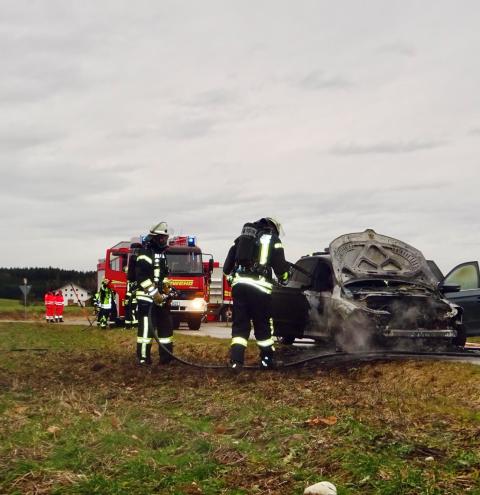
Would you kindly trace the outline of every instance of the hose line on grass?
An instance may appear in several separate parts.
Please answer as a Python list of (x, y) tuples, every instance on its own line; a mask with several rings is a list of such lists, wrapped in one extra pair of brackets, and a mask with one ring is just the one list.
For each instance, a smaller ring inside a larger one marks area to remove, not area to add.
[[(454, 351), (440, 353), (416, 351), (392, 351), (380, 350), (378, 351), (368, 351), (351, 353), (338, 351), (325, 353), (324, 352), (298, 360), (290, 362), (278, 364), (275, 369), (294, 367), (310, 362), (318, 360), (332, 361), (336, 358), (347, 361), (351, 361), (374, 358), (380, 359), (393, 358), (397, 357), (406, 359), (410, 358), (423, 357), (427, 359), (458, 358), (469, 358), (480, 359), (480, 352), (472, 350)], [(208, 363), (195, 363), (181, 358), (174, 354), (165, 346), (159, 340), (157, 331), (154, 327), (154, 339), (161, 349), (177, 361), (188, 366), (205, 369), (228, 369), (228, 364), (223, 365)], [(242, 368), (257, 370), (262, 369), (258, 366), (247, 365)]]

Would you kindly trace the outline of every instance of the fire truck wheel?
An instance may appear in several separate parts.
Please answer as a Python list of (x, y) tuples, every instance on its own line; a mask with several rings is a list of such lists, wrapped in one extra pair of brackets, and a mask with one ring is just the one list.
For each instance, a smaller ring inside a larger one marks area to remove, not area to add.
[(176, 317), (172, 317), (172, 322), (174, 330), (175, 329), (179, 329), (180, 325), (180, 318)]
[(190, 317), (188, 321), (188, 326), (190, 330), (199, 330), (201, 325), (202, 319), (202, 317), (200, 316), (192, 316), (194, 317)]

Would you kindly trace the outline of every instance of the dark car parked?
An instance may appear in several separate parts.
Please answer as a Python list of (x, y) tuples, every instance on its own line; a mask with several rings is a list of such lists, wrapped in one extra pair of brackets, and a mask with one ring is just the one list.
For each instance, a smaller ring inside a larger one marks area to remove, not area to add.
[[(461, 263), (455, 267), (444, 277), (436, 265), (431, 260), (429, 262), (440, 281), (440, 287), (445, 286), (445, 297), (453, 303), (457, 304), (463, 308), (463, 322), (467, 336), (480, 336), (480, 273), (478, 261), (472, 261)], [(459, 289), (452, 292), (448, 289), (455, 286), (456, 284)]]
[[(400, 347), (420, 349), (430, 346), (465, 345), (465, 332), (462, 323), (462, 308), (448, 301), (443, 294), (437, 279), (420, 251), (401, 241), (378, 234), (369, 229), (364, 232), (344, 235), (334, 240), (326, 251), (302, 257), (296, 264), (292, 277), (287, 286), (275, 288), (272, 295), (274, 330), (276, 336), (285, 343), (292, 343), (297, 338), (308, 337), (348, 351), (376, 347)], [(458, 285), (448, 285), (448, 278), (444, 283), (444, 290), (458, 291)]]

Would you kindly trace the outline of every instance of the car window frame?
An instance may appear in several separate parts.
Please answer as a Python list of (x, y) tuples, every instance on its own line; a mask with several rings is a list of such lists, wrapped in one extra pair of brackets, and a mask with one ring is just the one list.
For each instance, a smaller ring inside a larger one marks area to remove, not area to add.
[[(295, 264), (302, 268), (310, 274), (312, 278), (309, 278), (299, 270), (296, 269), (294, 265), (293, 269), (296, 271), (302, 276), (309, 280), (308, 284), (304, 285), (299, 281), (291, 279), (291, 282), (299, 286), (303, 290), (311, 290), (313, 287), (313, 282), (318, 265), (319, 261), (317, 258), (309, 256), (309, 257), (300, 258)], [(314, 270), (312, 271), (308, 270), (308, 269), (302, 265), (311, 261), (314, 263)]]
[(467, 261), (469, 262), (464, 262), (457, 265), (450, 270), (444, 278), (442, 282), (443, 283), (445, 283), (448, 278), (453, 273), (459, 269), (465, 266), (468, 266), (473, 265), (475, 268), (477, 276), (477, 287), (468, 289), (460, 289), (460, 291), (457, 291), (463, 293), (469, 291), (478, 291), (480, 288), (480, 269), (478, 261)]

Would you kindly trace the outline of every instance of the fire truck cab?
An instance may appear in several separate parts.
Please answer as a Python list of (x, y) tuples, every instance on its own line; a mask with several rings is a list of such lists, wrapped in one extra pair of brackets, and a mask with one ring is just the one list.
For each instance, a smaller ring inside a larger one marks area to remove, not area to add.
[(103, 276), (100, 276), (100, 267), (103, 263), (98, 264), (98, 288), (104, 276), (109, 282), (109, 287), (115, 292), (114, 297), (116, 312), (113, 316), (116, 324), (123, 324), (125, 317), (125, 309), (124, 305), (127, 286), (127, 279), (126, 268), (128, 265), (128, 258), (130, 251), (130, 242), (122, 241), (106, 251), (105, 260), (103, 264)]
[[(181, 322), (186, 322), (191, 330), (198, 330), (206, 314), (210, 296), (210, 284), (214, 263), (211, 254), (209, 261), (204, 261), (202, 251), (196, 244), (196, 238), (192, 236), (181, 236), (170, 239), (166, 253), (169, 270), (169, 276), (170, 284), (178, 291), (178, 297), (171, 301), (170, 309), (174, 328), (179, 328)], [(98, 263), (99, 283), (101, 282), (100, 267), (104, 270), (104, 276), (110, 281), (109, 285), (116, 293), (115, 299), (117, 310), (116, 323), (121, 325), (125, 317), (125, 298), (127, 286), (127, 278), (126, 269), (128, 265), (128, 258), (131, 252), (130, 246), (133, 241), (123, 241), (107, 250), (104, 263)]]
[(198, 330), (206, 314), (210, 295), (210, 282), (214, 264), (212, 255), (208, 261), (204, 262), (202, 251), (196, 244), (196, 238), (192, 236), (180, 236), (169, 239), (169, 245), (166, 253), (169, 272), (169, 282), (177, 291), (178, 297), (171, 301), (170, 309), (174, 328), (179, 328), (181, 322), (186, 322), (191, 330)]

